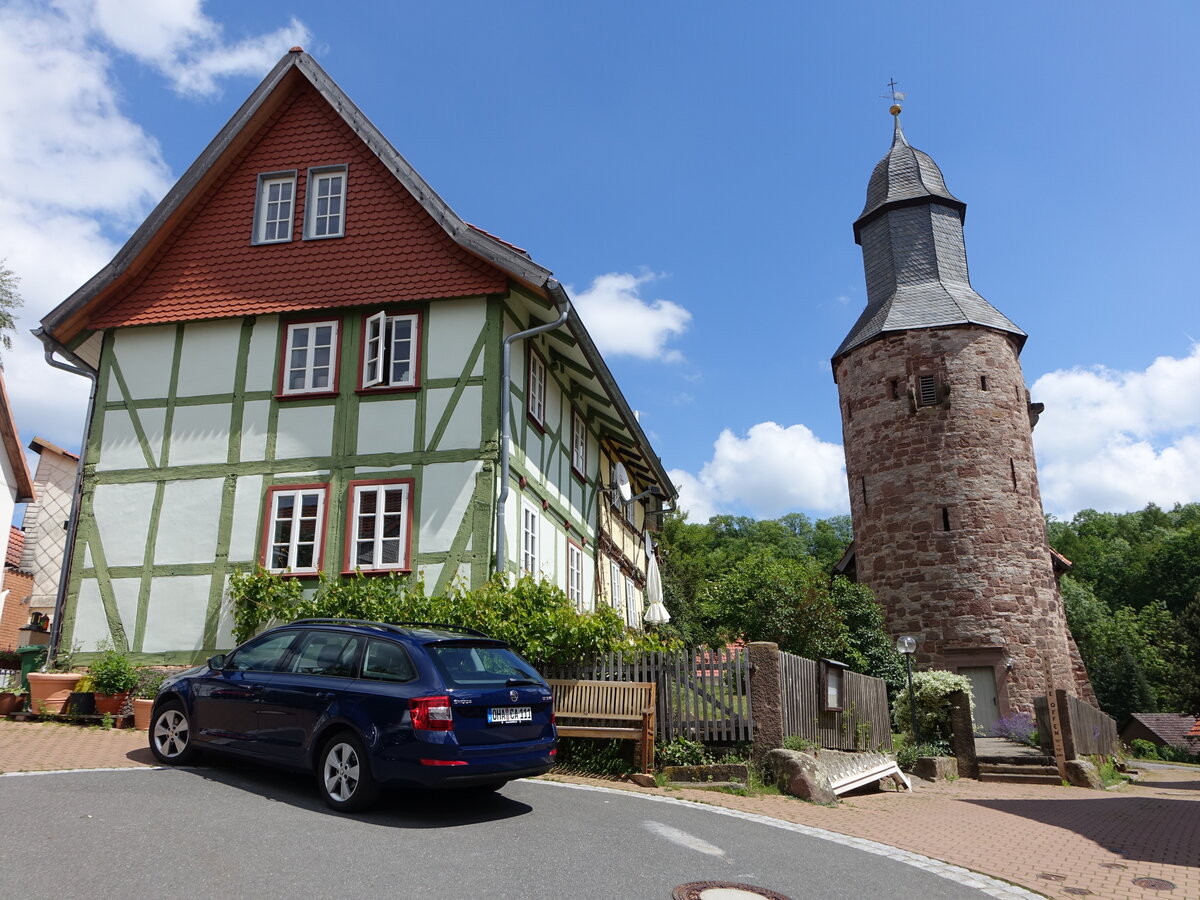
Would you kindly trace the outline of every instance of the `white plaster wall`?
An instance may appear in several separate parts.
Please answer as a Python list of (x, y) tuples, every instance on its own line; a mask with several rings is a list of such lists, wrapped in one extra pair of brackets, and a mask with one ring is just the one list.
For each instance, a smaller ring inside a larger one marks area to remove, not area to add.
[(424, 584), (426, 594), (431, 593), (445, 565), (441, 563), (430, 563), (428, 564), (422, 564), (417, 567), (417, 575)]
[(152, 578), (143, 645), (144, 653), (200, 649), (202, 645), (211, 576), (167, 576)]
[[(390, 394), (386, 399), (361, 403), (358, 412), (358, 431), (357, 454), (394, 452), (411, 452), (414, 448), (416, 396), (407, 394)], [(436, 420), (427, 414), (426, 419), (427, 434), (430, 434)], [(476, 445), (478, 442), (478, 427), (476, 427)]]
[[(176, 325), (163, 325), (117, 329), (114, 339), (114, 354), (133, 400), (165, 397), (168, 393), (174, 353)], [(120, 400), (119, 392), (115, 397), (110, 389), (108, 400)], [(116, 378), (112, 377), (109, 384), (115, 384)]]
[(439, 552), (449, 550), (468, 508), (474, 491), (476, 476), (482, 466), (480, 460), (460, 463), (445, 463), (425, 466), (422, 473), (418, 503), (420, 518), (420, 531), (419, 552)]
[[(135, 483), (131, 484), (102, 484), (95, 487), (93, 497), (93, 514), (106, 561), (109, 566), (132, 566), (145, 564), (146, 542), (155, 493), (155, 483)], [(90, 553), (84, 565), (91, 566)]]
[(279, 410), (275, 452), (275, 459), (284, 459), (302, 457), (326, 457), (331, 455), (334, 413), (332, 402), (329, 406), (311, 407), (299, 407), (283, 405)]
[(222, 583), (222, 604), (219, 615), (215, 641), (215, 645), (218, 650), (226, 650), (235, 647), (237, 643), (232, 634), (233, 622), (232, 607), (228, 599), (228, 586), (229, 580), (227, 576)]
[[(139, 443), (129, 411), (121, 409), (104, 412), (103, 431), (99, 456), (96, 464), (97, 470), (132, 469), (143, 469), (148, 465)], [(151, 455), (156, 463), (160, 458), (166, 409), (156, 408), (136, 411), (150, 448)]]
[(85, 578), (81, 580), (75, 612), (74, 628), (72, 634), (72, 644), (77, 646), (82, 650), (93, 650), (97, 642), (109, 636), (109, 630), (104, 612), (97, 581), (93, 578)]
[(240, 452), (240, 461), (260, 461), (266, 459), (266, 449), (269, 424), (270, 400), (248, 401), (243, 404), (243, 415)]
[(177, 407), (174, 412), (168, 464), (173, 466), (214, 463), (225, 463), (228, 457), (230, 431), (231, 405), (222, 403)]
[(223, 484), (222, 478), (170, 482), (166, 486), (159, 518), (153, 563), (160, 565), (187, 563), (211, 563), (215, 557)]
[[(7, 453), (0, 450), (0, 477), (3, 481), (4, 489), (0, 491), (0, 552), (7, 554), (10, 533), (8, 525), (13, 519), (17, 489), (15, 472)], [(0, 556), (0, 560), (6, 559), (6, 556)]]
[[(128, 640), (132, 641), (135, 632), (139, 597), (141, 582), (141, 578), (121, 578), (110, 581), (122, 627)], [(84, 647), (89, 650), (96, 647)]]
[[(466, 361), (486, 322), (486, 300), (467, 300), (443, 301), (432, 304), (427, 321), (427, 355), (425, 369), (425, 378), (459, 378)], [(473, 369), (472, 374), (482, 374), (482, 354)]]
[[(436, 450), (467, 449), (476, 450), (481, 442), (481, 431), (483, 386), (473, 385), (465, 387), (451, 414), (446, 428), (437, 445)], [(427, 439), (431, 439), (443, 416), (447, 406), (453, 395), (453, 389), (428, 389), (426, 393), (427, 399), (426, 425)]]
[(256, 541), (259, 524), (262, 514), (263, 477), (259, 476), (245, 476), (238, 479), (235, 490), (233, 509), (233, 517), (228, 558), (232, 562), (247, 562), (258, 559), (259, 548)]
[(241, 318), (187, 323), (185, 327), (180, 362), (177, 396), (192, 396), (233, 393), (240, 336)]
[(249, 351), (245, 390), (250, 391), (275, 390), (278, 362), (279, 320), (277, 316), (257, 317), (253, 329)]

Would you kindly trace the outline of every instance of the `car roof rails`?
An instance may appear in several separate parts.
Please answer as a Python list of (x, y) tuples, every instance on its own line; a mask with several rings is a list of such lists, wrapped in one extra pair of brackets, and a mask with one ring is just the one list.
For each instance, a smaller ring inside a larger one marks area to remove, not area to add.
[(309, 618), (297, 620), (286, 624), (293, 625), (318, 625), (322, 624), (341, 625), (356, 625), (369, 626), (385, 630), (399, 632), (403, 630), (390, 623), (384, 623), (375, 621), (344, 618), (328, 617), (326, 618)]
[(479, 630), (467, 627), (441, 623), (419, 622), (406, 621), (402, 622), (393, 622), (385, 623), (391, 626), (403, 628), (419, 628), (435, 630), (442, 630), (465, 633), (469, 635), (491, 640), (495, 640)]

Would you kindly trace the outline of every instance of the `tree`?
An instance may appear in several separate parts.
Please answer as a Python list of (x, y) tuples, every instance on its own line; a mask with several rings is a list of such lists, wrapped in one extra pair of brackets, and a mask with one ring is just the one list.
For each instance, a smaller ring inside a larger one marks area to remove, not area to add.
[(0, 260), (0, 343), (6, 351), (12, 349), (12, 334), (15, 330), (15, 311), (23, 306), (23, 301), (17, 289), (20, 278), (5, 266), (6, 260)]

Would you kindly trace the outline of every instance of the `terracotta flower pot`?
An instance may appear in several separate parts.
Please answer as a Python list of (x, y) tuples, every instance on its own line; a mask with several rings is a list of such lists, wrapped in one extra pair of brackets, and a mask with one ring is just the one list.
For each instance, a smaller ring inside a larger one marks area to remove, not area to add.
[(95, 693), (95, 707), (96, 713), (100, 715), (109, 714), (114, 716), (119, 714), (129, 695), (128, 691), (117, 694), (107, 694)]
[(29, 673), (28, 678), (30, 689), (30, 704), (32, 712), (56, 715), (60, 714), (71, 692), (82, 677), (82, 673), (64, 673), (47, 672), (43, 673)]
[(134, 723), (134, 727), (138, 730), (148, 731), (150, 724), (152, 709), (154, 703), (154, 699), (143, 699), (139, 698), (133, 700)]

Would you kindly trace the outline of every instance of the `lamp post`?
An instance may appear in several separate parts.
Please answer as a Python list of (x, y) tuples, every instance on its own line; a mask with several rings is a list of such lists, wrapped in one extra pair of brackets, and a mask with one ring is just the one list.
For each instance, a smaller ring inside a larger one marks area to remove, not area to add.
[(916, 641), (912, 636), (905, 635), (898, 638), (896, 642), (896, 650), (905, 657), (908, 689), (910, 704), (911, 722), (913, 731), (914, 745), (919, 744), (920, 742), (912, 676), (911, 660), (917, 645)]

